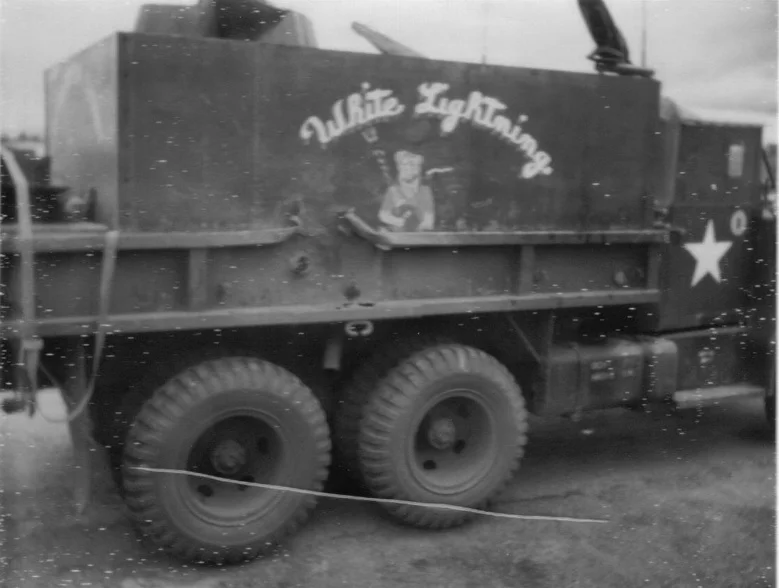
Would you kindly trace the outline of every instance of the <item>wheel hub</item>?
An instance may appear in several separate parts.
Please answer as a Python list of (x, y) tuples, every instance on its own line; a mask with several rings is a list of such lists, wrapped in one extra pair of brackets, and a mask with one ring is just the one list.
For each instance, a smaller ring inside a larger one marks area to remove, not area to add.
[(219, 442), (212, 451), (210, 456), (212, 465), (219, 473), (227, 475), (235, 474), (245, 465), (247, 456), (245, 448), (239, 443), (233, 439), (226, 439)]
[(456, 437), (456, 428), (452, 419), (448, 418), (436, 418), (430, 424), (428, 431), (428, 440), (431, 446), (436, 449), (443, 450), (451, 448), (454, 445)]

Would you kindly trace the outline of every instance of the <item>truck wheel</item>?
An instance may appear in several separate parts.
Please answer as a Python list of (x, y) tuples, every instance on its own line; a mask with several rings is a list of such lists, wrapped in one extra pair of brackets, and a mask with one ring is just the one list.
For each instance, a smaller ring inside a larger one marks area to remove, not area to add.
[[(325, 415), (317, 399), (300, 380), (282, 368), (260, 360), (242, 357), (209, 361), (184, 371), (159, 388), (140, 410), (128, 434), (124, 452), (123, 483), (127, 505), (138, 529), (158, 546), (180, 559), (213, 563), (230, 563), (251, 559), (302, 524), (317, 501), (311, 495), (239, 485), (226, 480), (252, 482), (320, 491), (327, 476), (330, 459), (330, 440)], [(136, 469), (142, 467), (195, 472), (220, 478), (225, 482), (188, 475), (157, 473)]]
[[(510, 479), (518, 467), (526, 440), (527, 414), (519, 386), (507, 369), (494, 358), (479, 350), (455, 344), (434, 346), (412, 355), (392, 370), (378, 383), (363, 411), (359, 437), (360, 468), (369, 491), (376, 497), (426, 503), (441, 503), (481, 509)], [(392, 503), (382, 505), (394, 518), (414, 526), (429, 528), (446, 528), (461, 524), (471, 517), (471, 513)]]
[(339, 468), (355, 483), (362, 485), (363, 481), (360, 472), (358, 454), (358, 440), (363, 411), (373, 391), (381, 380), (394, 368), (413, 354), (438, 344), (446, 343), (443, 339), (421, 337), (412, 339), (402, 339), (391, 346), (382, 348), (361, 365), (356, 371), (343, 391), (333, 417), (333, 433), (335, 454)]

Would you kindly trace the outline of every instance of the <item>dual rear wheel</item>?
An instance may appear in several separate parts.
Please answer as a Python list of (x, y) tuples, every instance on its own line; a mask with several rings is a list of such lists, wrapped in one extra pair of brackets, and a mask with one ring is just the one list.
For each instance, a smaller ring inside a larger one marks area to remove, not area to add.
[(399, 521), (423, 528), (445, 528), (460, 524), (472, 516), (470, 512), (422, 506), (431, 503), (482, 509), (503, 487), (517, 470), (526, 443), (527, 415), (519, 387), (507, 369), (486, 353), (466, 346), (442, 343), (403, 353), (378, 356), (357, 373), (345, 396), (343, 409), (335, 416), (336, 445), (346, 468), (375, 497), (421, 504), (381, 503), (387, 512)]
[[(277, 366), (251, 357), (212, 360), (184, 371), (168, 381), (143, 404), (128, 431), (122, 460), (122, 489), (136, 527), (158, 547), (181, 559), (217, 563), (230, 563), (253, 558), (299, 527), (308, 517), (327, 478), (331, 458), (330, 431), (319, 400), (296, 376)], [(443, 528), (463, 523), (470, 513), (423, 505), (433, 503), (483, 509), (516, 471), (526, 440), (527, 416), (520, 390), (510, 373), (491, 356), (470, 347), (444, 343), (429, 343), (408, 347), (396, 346), (392, 353), (377, 356), (356, 373), (335, 416), (334, 437), (340, 460), (373, 496), (412, 503), (382, 503), (387, 512), (399, 521), (420, 527)], [(252, 485), (282, 486), (298, 492)]]

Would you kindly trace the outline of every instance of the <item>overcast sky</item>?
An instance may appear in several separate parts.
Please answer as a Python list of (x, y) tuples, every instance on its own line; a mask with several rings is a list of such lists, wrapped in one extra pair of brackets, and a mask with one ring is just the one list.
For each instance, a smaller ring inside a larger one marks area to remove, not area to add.
[[(593, 68), (585, 56), (594, 48), (574, 0), (279, 0), (274, 4), (302, 12), (311, 18), (321, 48), (374, 52), (371, 46), (349, 28), (353, 20), (369, 25), (433, 58), (480, 61), (485, 54), (488, 63), (590, 72)], [(777, 91), (777, 0), (646, 0), (647, 65), (655, 69), (667, 95), (697, 114), (713, 119), (766, 124), (766, 138), (776, 141)], [(43, 71), (47, 68), (113, 32), (132, 30), (142, 0), (0, 0), (0, 59), (1, 93), (0, 126), (4, 132), (43, 130)], [(606, 1), (628, 42), (634, 63), (641, 61), (642, 4), (640, 0), (612, 0)], [(157, 0), (157, 3), (192, 4), (194, 0)]]

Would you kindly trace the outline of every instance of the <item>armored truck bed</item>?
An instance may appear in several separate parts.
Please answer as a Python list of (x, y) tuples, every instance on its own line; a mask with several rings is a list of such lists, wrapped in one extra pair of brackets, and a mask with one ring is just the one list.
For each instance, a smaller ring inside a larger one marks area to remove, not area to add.
[[(338, 234), (331, 249), (322, 249), (320, 242), (297, 229), (273, 229), (215, 233), (123, 233), (119, 236), (107, 319), (111, 329), (125, 332), (378, 319), (444, 314), (657, 302), (659, 295), (653, 244), (665, 237), (662, 232), (549, 233), (384, 235), (358, 232), (347, 214), (341, 224), (351, 235)], [(102, 256), (107, 230), (97, 226), (38, 226), (34, 234), (35, 257), (36, 330), (40, 336), (68, 335), (93, 332), (97, 318), (101, 288)], [(2, 327), (3, 337), (18, 333), (21, 314), (12, 301), (19, 300), (18, 241), (10, 230), (3, 234), (3, 250), (6, 256), (10, 304), (5, 304)]]
[[(116, 34), (47, 72), (47, 137), (53, 183), (70, 187), (67, 197), (85, 205), (84, 223), (36, 225), (29, 242), (34, 261), (35, 323), (40, 336), (91, 332), (98, 313), (119, 331), (181, 329), (402, 317), (439, 314), (654, 302), (658, 301), (657, 247), (668, 235), (652, 228), (652, 198), (657, 144), (659, 84), (653, 80), (487, 66), (216, 40), (142, 34)], [(21, 297), (20, 253), (24, 242), (14, 224), (2, 226), (8, 292), (2, 318), (4, 336), (17, 331), (23, 313), (13, 302)], [(111, 294), (101, 307), (100, 299), (109, 282)]]

